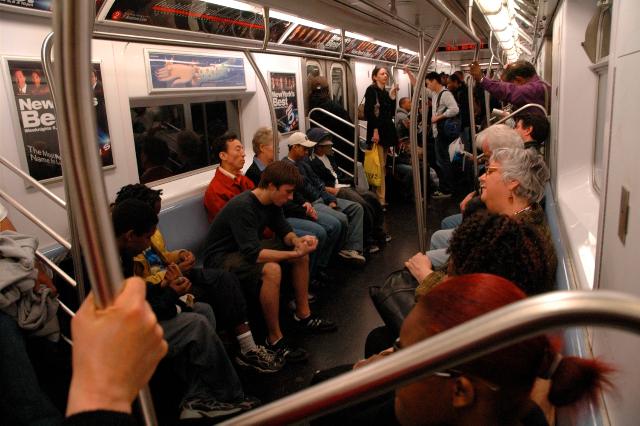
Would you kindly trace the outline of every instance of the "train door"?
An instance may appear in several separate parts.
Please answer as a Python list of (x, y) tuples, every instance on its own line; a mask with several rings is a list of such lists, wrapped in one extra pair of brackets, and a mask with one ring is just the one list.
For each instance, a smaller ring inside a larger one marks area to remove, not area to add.
[(309, 89), (308, 84), (310, 77), (320, 76), (325, 77), (329, 86), (329, 92), (331, 99), (340, 105), (348, 111), (351, 111), (349, 99), (349, 90), (347, 68), (344, 63), (329, 60), (313, 59), (305, 59), (304, 64), (303, 89), (305, 100), (305, 116), (309, 112)]

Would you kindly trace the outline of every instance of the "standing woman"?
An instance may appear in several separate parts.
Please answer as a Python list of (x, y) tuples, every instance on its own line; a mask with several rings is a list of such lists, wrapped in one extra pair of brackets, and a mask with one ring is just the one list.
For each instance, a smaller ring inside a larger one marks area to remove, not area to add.
[(367, 125), (367, 144), (369, 149), (376, 150), (378, 154), (382, 168), (382, 181), (381, 186), (375, 188), (379, 199), (382, 205), (386, 205), (385, 196), (385, 177), (386, 155), (388, 148), (397, 144), (397, 136), (393, 119), (395, 111), (395, 101), (398, 88), (395, 84), (389, 93), (385, 88), (389, 78), (388, 72), (386, 68), (376, 66), (372, 72), (372, 79), (373, 83), (367, 89), (365, 93), (365, 101), (364, 108)]

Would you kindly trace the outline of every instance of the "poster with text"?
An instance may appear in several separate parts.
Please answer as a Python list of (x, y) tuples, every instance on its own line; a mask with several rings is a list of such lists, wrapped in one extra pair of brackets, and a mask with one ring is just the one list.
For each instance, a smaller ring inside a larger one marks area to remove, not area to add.
[(147, 68), (149, 76), (149, 92), (196, 90), (229, 89), (242, 89), (246, 87), (244, 64), (244, 58), (208, 55), (200, 55), (145, 51), (147, 62)]
[(296, 77), (295, 73), (270, 73), (271, 88), (272, 96), (272, 101), (277, 121), (278, 131), (282, 133), (294, 132), (299, 130), (299, 119), (297, 103), (297, 96)]
[[(22, 142), (22, 146), (19, 150), (24, 149), (26, 161), (26, 171), (34, 178), (40, 181), (57, 178), (62, 175), (55, 109), (48, 82), (42, 68), (40, 61), (32, 60), (7, 60), (10, 75)], [(92, 103), (95, 109), (97, 121), (97, 143), (103, 167), (113, 165), (113, 159), (104, 96), (101, 79), (100, 64), (93, 64), (93, 70), (91, 74), (91, 85), (93, 89), (93, 96)]]

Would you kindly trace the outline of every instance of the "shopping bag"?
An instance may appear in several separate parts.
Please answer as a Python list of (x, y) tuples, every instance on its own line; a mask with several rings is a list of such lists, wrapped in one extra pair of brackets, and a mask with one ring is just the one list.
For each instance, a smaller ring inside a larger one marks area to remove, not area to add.
[(377, 147), (374, 146), (374, 148), (370, 150), (365, 151), (364, 167), (367, 180), (371, 186), (379, 187), (382, 183), (383, 175), (383, 171), (377, 151)]

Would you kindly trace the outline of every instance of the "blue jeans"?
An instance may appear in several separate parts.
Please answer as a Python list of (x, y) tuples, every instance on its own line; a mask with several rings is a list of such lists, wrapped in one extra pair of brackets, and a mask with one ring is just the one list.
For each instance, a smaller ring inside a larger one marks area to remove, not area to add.
[(461, 213), (451, 215), (444, 218), (441, 222), (441, 229), (443, 230), (450, 229), (454, 229), (462, 223), (463, 218)]
[(62, 424), (63, 417), (46, 395), (42, 391), (28, 355), (23, 334), (16, 321), (5, 313), (0, 311), (0, 388), (2, 396), (0, 400), (0, 418), (3, 424), (23, 424), (45, 426)]
[(320, 211), (339, 220), (342, 226), (343, 230), (347, 229), (343, 247), (344, 249), (353, 250), (360, 252), (364, 251), (363, 233), (364, 210), (359, 204), (346, 200), (337, 198), (337, 209), (333, 209), (324, 203), (321, 199), (317, 200), (312, 204), (320, 215)]
[(331, 252), (326, 249), (328, 235), (326, 230), (319, 224), (310, 220), (297, 218), (287, 218), (288, 223), (291, 225), (296, 235), (301, 236), (309, 235), (314, 236), (318, 239), (318, 244), (317, 248), (310, 256), (310, 276), (314, 278), (317, 267), (324, 269), (328, 266)]

